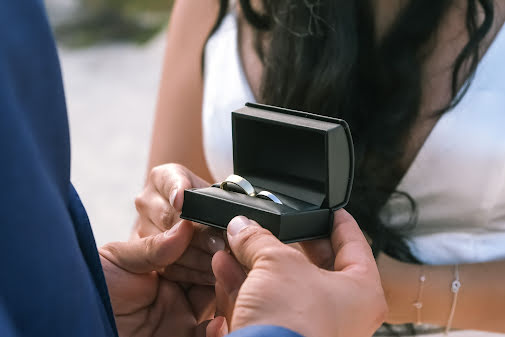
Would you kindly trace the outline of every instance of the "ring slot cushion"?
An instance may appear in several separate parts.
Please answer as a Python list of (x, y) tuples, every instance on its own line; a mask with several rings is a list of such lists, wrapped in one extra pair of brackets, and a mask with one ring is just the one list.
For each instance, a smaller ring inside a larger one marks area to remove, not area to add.
[(349, 200), (352, 184), (354, 168), (354, 158), (352, 140), (349, 128), (346, 122), (339, 119), (271, 106), (247, 103), (245, 107), (232, 112), (233, 155), (234, 173), (248, 180), (254, 187), (257, 193), (266, 190), (276, 195), (284, 204), (277, 204), (271, 201), (213, 187), (185, 190), (182, 218), (225, 230), (232, 217), (242, 215), (254, 220), (269, 230), (284, 243), (325, 237), (330, 233), (332, 226), (332, 212), (345, 206)]

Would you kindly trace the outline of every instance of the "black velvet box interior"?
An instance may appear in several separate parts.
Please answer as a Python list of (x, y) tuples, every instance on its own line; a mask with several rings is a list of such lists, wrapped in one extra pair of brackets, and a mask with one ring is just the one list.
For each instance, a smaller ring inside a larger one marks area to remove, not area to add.
[(234, 174), (242, 176), (252, 184), (257, 192), (266, 190), (274, 194), (282, 201), (282, 205), (271, 201), (210, 186), (206, 188), (185, 190), (182, 218), (219, 228), (226, 229), (228, 222), (237, 215), (243, 215), (254, 220), (269, 230), (283, 242), (291, 242), (325, 237), (330, 233), (332, 222), (332, 211), (345, 206), (349, 198), (353, 179), (354, 161), (352, 141), (348, 126), (343, 120), (275, 107), (248, 103), (246, 106), (232, 113), (233, 153)]

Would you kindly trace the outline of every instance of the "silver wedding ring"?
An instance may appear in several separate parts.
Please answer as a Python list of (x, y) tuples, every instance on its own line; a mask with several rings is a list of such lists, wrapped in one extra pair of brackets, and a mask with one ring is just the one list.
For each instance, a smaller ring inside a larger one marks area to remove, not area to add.
[(283, 204), (281, 200), (276, 196), (272, 193), (268, 191), (260, 191), (256, 196), (256, 197), (263, 199), (272, 201), (278, 204)]
[(254, 188), (247, 180), (240, 176), (232, 174), (225, 179), (220, 185), (220, 188), (227, 191), (233, 191), (249, 195), (250, 196), (255, 197), (256, 193)]
[(257, 197), (265, 200), (269, 200), (274, 202), (278, 204), (283, 204), (279, 198), (272, 193), (268, 191), (262, 191), (257, 194), (253, 186), (244, 178), (238, 175), (232, 174), (225, 179), (219, 186), (223, 190), (236, 192), (248, 195), (252, 197)]

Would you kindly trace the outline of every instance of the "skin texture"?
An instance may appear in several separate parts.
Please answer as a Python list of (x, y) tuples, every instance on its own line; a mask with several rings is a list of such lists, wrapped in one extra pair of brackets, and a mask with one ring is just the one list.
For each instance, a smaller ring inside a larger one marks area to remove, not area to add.
[[(187, 305), (195, 310), (198, 314), (193, 318), (186, 309), (186, 305), (181, 306), (182, 314), (186, 320), (196, 319), (198, 323), (213, 317), (215, 312), (214, 301), (214, 289), (205, 285), (209, 277), (213, 277), (205, 267), (206, 263), (210, 269), (212, 254), (225, 248), (224, 240), (221, 238), (222, 232), (212, 230), (208, 227), (193, 224), (193, 234), (185, 251), (181, 253), (180, 257), (162, 268), (157, 269), (161, 280), (170, 282), (189, 292)], [(178, 223), (184, 195), (184, 189), (210, 185), (182, 166), (175, 164), (166, 164), (153, 169), (144, 190), (136, 199), (136, 203), (139, 214), (139, 224), (136, 229), (134, 241), (140, 237), (149, 238), (173, 227), (174, 223)], [(313, 265), (300, 251), (290, 247), (282, 245), (291, 254), (281, 261), (289, 262), (289, 269), (280, 269), (276, 266), (266, 266), (263, 271), (273, 268), (284, 271), (291, 281), (291, 271), (298, 270), (299, 265), (307, 265), (299, 279), (304, 281), (304, 275), (314, 275), (319, 277), (320, 281), (327, 280), (320, 285), (325, 288), (325, 292), (330, 292), (335, 285), (333, 277), (326, 278), (330, 273)], [(331, 259), (321, 264), (329, 269), (333, 270), (336, 262), (335, 255), (337, 240), (335, 234), (332, 240), (323, 240), (315, 241), (305, 245), (306, 251), (315, 256), (319, 256), (317, 249), (322, 247), (322, 243), (326, 243), (332, 252)], [(241, 285), (243, 274), (241, 267), (237, 268), (237, 263), (229, 264), (229, 259), (223, 262), (217, 257), (217, 270), (223, 275), (229, 271), (232, 278), (237, 276)], [(368, 261), (367, 268), (376, 269), (368, 244), (363, 237), (365, 243), (364, 248)], [(377, 282), (374, 291), (382, 294), (378, 274), (374, 274), (367, 269), (367, 273), (372, 273), (371, 282)], [(337, 218), (335, 224), (339, 221), (352, 222), (351, 227), (357, 226), (352, 218), (346, 212), (343, 217)], [(218, 314), (233, 307), (229, 305), (223, 305), (217, 310)], [(216, 285), (216, 293), (223, 295), (223, 289), (220, 285)], [(312, 291), (309, 286), (306, 299), (311, 298)], [(317, 303), (314, 298), (309, 307), (317, 307)], [(221, 300), (233, 301), (226, 296), (220, 296)], [(323, 301), (327, 294), (322, 294), (317, 300)], [(194, 291), (205, 296), (190, 296)], [(274, 286), (270, 291), (275, 292), (279, 289)], [(363, 236), (359, 230), (359, 243)], [(278, 278), (277, 274), (266, 279)], [(290, 294), (281, 300), (289, 300)], [(196, 250), (201, 254), (188, 253)], [(197, 270), (195, 266), (202, 266), (201, 270)], [(362, 287), (368, 287), (365, 281)], [(174, 266), (178, 266), (174, 273)], [(308, 285), (313, 281), (308, 280)], [(231, 236), (227, 236), (228, 242)], [(294, 260), (290, 261), (292, 255)], [(369, 265), (371, 261), (373, 268)]]
[[(500, 261), (485, 263), (460, 265), (460, 275), (462, 286), (453, 323), (454, 329), (473, 329), (500, 332), (505, 332), (505, 325), (502, 319), (505, 312), (505, 290), (502, 285), (502, 281), (505, 277), (505, 263)], [(161, 233), (164, 228), (168, 229), (178, 221), (183, 202), (183, 189), (209, 185), (186, 168), (175, 164), (167, 164), (155, 168), (150, 175), (145, 190), (137, 199), (137, 206), (140, 216), (136, 232), (143, 236)], [(178, 261), (161, 272), (164, 277), (171, 281), (175, 281), (189, 292), (190, 305), (199, 310), (198, 322), (212, 318), (215, 312), (214, 288), (207, 286), (209, 278), (214, 279), (210, 271), (197, 271), (195, 265), (207, 266), (203, 270), (209, 270), (213, 253), (225, 246), (223, 242), (215, 245), (209, 243), (221, 242), (221, 233), (193, 223), (195, 234), (191, 241), (188, 251), (195, 249), (206, 254), (205, 258), (197, 257), (193, 254), (183, 254), (194, 257)], [(386, 322), (396, 324), (415, 322), (417, 318), (416, 311), (412, 304), (416, 301), (419, 282), (420, 266), (399, 262), (382, 253), (377, 261), (389, 309)], [(454, 266), (425, 266), (427, 280), (424, 290), (422, 316), (422, 322), (443, 326), (447, 323), (452, 297), (449, 286), (453, 280)], [(330, 240), (315, 240), (306, 242), (300, 245), (307, 258), (322, 269), (334, 270), (335, 252)], [(171, 194), (175, 206), (170, 205)], [(223, 314), (223, 310), (218, 308), (217, 314)], [(175, 270), (170, 271), (173, 266), (180, 266)], [(201, 292), (208, 296), (198, 296)], [(216, 292), (220, 292), (218, 284)]]
[[(133, 240), (159, 234), (172, 228), (181, 221), (179, 217), (182, 209), (184, 190), (188, 188), (209, 186), (209, 184), (181, 165), (175, 164), (166, 164), (153, 169), (149, 175), (143, 192), (137, 197), (135, 202), (139, 217), (134, 231), (131, 236)], [(174, 282), (180, 287), (184, 289), (188, 296), (189, 303), (192, 308), (198, 322), (214, 318), (215, 306), (214, 286), (215, 280), (211, 267), (211, 262), (213, 254), (225, 248), (225, 243), (222, 232), (209, 227), (193, 223), (193, 235), (188, 247), (177, 261), (159, 271), (161, 277), (169, 281)]]
[[(179, 215), (181, 213), (185, 189), (210, 186), (209, 184), (182, 166), (175, 164), (166, 164), (152, 169), (143, 192), (136, 198), (135, 202), (139, 217), (137, 225), (132, 237), (144, 237), (161, 233), (171, 228), (180, 221)], [(194, 224), (195, 232), (189, 247), (175, 265), (164, 271), (164, 276), (172, 280), (205, 285), (214, 285), (214, 279), (211, 268), (211, 260), (214, 253), (225, 248), (225, 243), (221, 232), (206, 226)]]
[[(459, 266), (459, 272), (462, 285), (460, 289), (454, 319), (452, 325), (453, 329), (460, 329), (479, 330), (505, 333), (505, 325), (503, 318), (505, 311), (505, 290), (502, 285), (505, 277), (505, 261), (495, 261), (486, 263), (464, 264)], [(421, 266), (398, 261), (384, 254), (380, 254), (377, 260), (378, 267), (380, 274), (389, 309), (386, 322), (393, 324), (415, 323), (417, 319), (417, 312), (413, 304), (417, 299)], [(454, 265), (430, 266), (423, 266), (426, 279), (422, 297), (423, 307), (421, 313), (423, 323), (441, 326), (446, 326), (452, 304), (453, 295), (449, 288), (454, 279)], [(323, 239), (303, 244), (307, 256), (317, 265), (328, 266), (328, 261), (335, 257), (331, 245)]]
[[(218, 6), (215, 0), (176, 1), (168, 33), (163, 75), (161, 84), (154, 128), (150, 159), (148, 167), (149, 171), (157, 165), (169, 162), (178, 162), (188, 167), (204, 180), (213, 181), (204, 160), (201, 129), (201, 104), (203, 87), (201, 61), (201, 55), (206, 38), (217, 16)], [(423, 70), (425, 78), (420, 116), (407, 141), (405, 156), (402, 160), (402, 167), (407, 170), (438, 119), (431, 116), (431, 112), (445, 105), (450, 95), (450, 66), (468, 38), (464, 32), (464, 1), (458, 0), (434, 40), (435, 47)], [(505, 278), (505, 261), (460, 265), (462, 285), (453, 324), (454, 329), (472, 329), (505, 332), (505, 324), (501, 321), (505, 311), (505, 290), (500, 281)], [(377, 261), (390, 310), (386, 321), (392, 323), (416, 322), (416, 313), (412, 304), (416, 298), (420, 273), (419, 266), (398, 262), (382, 254)], [(442, 326), (446, 324), (453, 294), (448, 290), (453, 278), (453, 266), (427, 267), (427, 281), (424, 292), (423, 322)], [(157, 192), (152, 188), (144, 193), (145, 204), (136, 203), (141, 215), (133, 236), (140, 237), (168, 228), (176, 222), (183, 196), (178, 193), (175, 199), (178, 206), (172, 209), (166, 206), (170, 198), (169, 189), (160, 188)], [(240, 55), (249, 82), (257, 98), (262, 75), (261, 63), (254, 52), (253, 39), (254, 30), (239, 16)], [(334, 254), (329, 242), (315, 241), (303, 245), (306, 255), (319, 266), (331, 270)], [(384, 32), (394, 19), (399, 7), (405, 5), (405, 0), (376, 1), (377, 32)], [(482, 53), (486, 51), (505, 20), (505, 7), (502, 1), (496, 0), (495, 25), (484, 43)], [(147, 221), (147, 214), (157, 213), (156, 208), (165, 219), (162, 226), (154, 221)], [(157, 194), (162, 202), (150, 204), (150, 194)], [(146, 186), (154, 184), (149, 177)], [(172, 178), (167, 173), (168, 187)], [(162, 204), (166, 207), (152, 206)], [(193, 261), (188, 266), (195, 266)]]
[[(195, 227), (190, 222), (184, 221), (178, 223), (169, 230), (127, 242), (116, 242), (105, 245), (99, 251), (120, 336), (124, 337), (131, 336), (223, 336), (229, 331), (233, 331), (252, 325), (275, 325), (287, 327), (306, 336), (370, 336), (383, 322), (387, 309), (378, 271), (369, 246), (355, 222), (349, 214), (342, 210), (335, 213), (334, 228), (330, 243), (335, 252), (334, 273), (316, 267), (300, 252), (279, 242), (272, 234), (255, 223), (243, 217), (233, 219), (228, 228), (228, 241), (235, 257), (223, 251), (217, 252), (212, 263), (218, 279), (216, 287), (221, 311), (227, 315), (212, 321), (207, 327), (207, 322), (197, 318), (207, 315), (195, 309), (189, 292), (177, 282), (171, 281), (162, 276), (164, 270), (180, 260), (189, 248), (195, 233)], [(211, 297), (208, 293), (199, 292), (199, 298)], [(246, 277), (244, 267), (250, 270)]]
[(161, 164), (172, 162), (176, 162), (191, 168), (199, 176), (211, 182), (211, 176), (206, 166), (203, 150), (201, 122), (201, 112), (203, 88), (201, 58), (204, 44), (218, 15), (218, 2), (213, 0), (190, 0), (188, 1), (176, 1), (173, 8), (167, 35), (165, 56), (153, 130), (148, 172), (154, 167)]
[(99, 249), (100, 256), (119, 333), (121, 337), (136, 336), (145, 337), (168, 336), (205, 336), (206, 323), (198, 317), (208, 316), (204, 309), (195, 311), (192, 297), (199, 296), (201, 301), (213, 301), (213, 292), (207, 293), (203, 292), (195, 293), (188, 292), (176, 282), (170, 281), (159, 276), (167, 266), (171, 265), (182, 257), (192, 239), (195, 230), (190, 222), (182, 222), (168, 231), (141, 239), (135, 239), (129, 242), (116, 242), (108, 244)]
[[(334, 228), (331, 237), (327, 241), (335, 251), (334, 271), (330, 272), (314, 265), (299, 251), (283, 244), (270, 233), (255, 222), (243, 217), (236, 217), (229, 223), (227, 235), (233, 255), (221, 251), (213, 257), (213, 268), (217, 279), (216, 290), (218, 297), (218, 306), (225, 318), (213, 321), (207, 328), (208, 336), (213, 337), (223, 336), (227, 331), (234, 331), (249, 325), (276, 325), (286, 327), (307, 337), (318, 336), (370, 336), (382, 323), (387, 310), (378, 272), (369, 246), (353, 218), (343, 210), (335, 212)], [(243, 272), (243, 267), (250, 270), (247, 274)]]
[[(452, 328), (480, 330), (505, 333), (505, 323), (503, 319), (505, 312), (505, 289), (503, 289), (503, 281), (505, 277), (505, 261), (497, 261), (484, 263), (459, 265), (459, 272), (462, 285), (459, 292)], [(403, 263), (382, 254), (378, 259), (378, 263), (388, 303), (393, 308), (388, 315), (387, 321), (397, 324), (415, 322), (417, 313), (412, 304), (417, 300), (419, 279), (421, 272), (421, 266)], [(423, 266), (426, 279), (422, 302), (423, 306), (421, 313), (423, 322), (442, 326), (446, 325), (452, 304), (453, 295), (450, 291), (450, 286), (454, 279), (454, 266)]]

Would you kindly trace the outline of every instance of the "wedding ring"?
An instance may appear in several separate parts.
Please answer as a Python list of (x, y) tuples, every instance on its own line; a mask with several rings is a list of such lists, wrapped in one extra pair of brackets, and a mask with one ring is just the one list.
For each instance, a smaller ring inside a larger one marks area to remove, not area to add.
[(281, 200), (276, 196), (272, 193), (268, 191), (261, 191), (255, 196), (262, 199), (263, 199), (272, 201), (278, 204), (283, 204)]
[(246, 194), (253, 197), (257, 195), (256, 194), (254, 187), (244, 178), (240, 176), (232, 174), (225, 179), (220, 185), (220, 188), (227, 191), (231, 191)]

